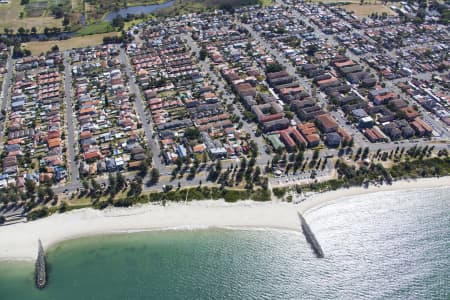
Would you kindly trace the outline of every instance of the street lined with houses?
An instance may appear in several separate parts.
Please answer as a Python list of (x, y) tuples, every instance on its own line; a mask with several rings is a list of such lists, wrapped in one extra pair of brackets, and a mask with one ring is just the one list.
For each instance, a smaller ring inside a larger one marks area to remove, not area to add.
[[(0, 183), (5, 197), (14, 197), (13, 203), (28, 199), (53, 199), (74, 197), (90, 189), (108, 190), (114, 176), (126, 180), (126, 186), (142, 185), (142, 191), (150, 192), (205, 185), (254, 191), (277, 187), (310, 185), (342, 177), (335, 164), (346, 163), (352, 168), (387, 167), (411, 158), (416, 151), (434, 157), (447, 156), (449, 150), (450, 98), (446, 81), (450, 76), (439, 69), (448, 70), (448, 56), (442, 55), (448, 48), (448, 32), (438, 23), (417, 24), (403, 21), (396, 15), (383, 17), (386, 24), (374, 17), (361, 19), (337, 6), (289, 0), (265, 7), (253, 6), (238, 8), (233, 15), (221, 10), (164, 19), (153, 19), (133, 29), (134, 43), (107, 44), (64, 51), (54, 49), (42, 55), (7, 59), (1, 98), (0, 144), (2, 148)], [(417, 33), (426, 31), (426, 38)]]

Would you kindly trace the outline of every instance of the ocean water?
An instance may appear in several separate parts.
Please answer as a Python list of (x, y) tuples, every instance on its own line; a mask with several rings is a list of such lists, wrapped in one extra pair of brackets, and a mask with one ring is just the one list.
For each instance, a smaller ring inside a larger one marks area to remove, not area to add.
[(109, 299), (355, 299), (450, 299), (450, 188), (403, 192), (387, 192), (360, 196), (338, 201), (310, 211), (305, 216), (325, 252), (325, 258), (317, 259), (301, 233), (279, 230), (244, 230), (210, 229), (174, 231), (147, 232), (86, 238), (63, 242), (49, 249), (50, 277), (48, 288), (39, 291), (34, 287), (32, 263), (0, 263), (0, 299)]

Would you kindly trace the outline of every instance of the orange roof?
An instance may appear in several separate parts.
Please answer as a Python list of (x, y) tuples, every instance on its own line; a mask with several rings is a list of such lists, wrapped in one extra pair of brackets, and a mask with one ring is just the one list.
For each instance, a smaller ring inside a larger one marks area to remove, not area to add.
[(351, 60), (347, 60), (343, 62), (335, 62), (335, 66), (339, 68), (343, 68), (342, 67), (354, 65), (354, 62)]
[(139, 167), (141, 164), (142, 166), (142, 161), (133, 161), (128, 163), (128, 167), (132, 168)]
[(58, 131), (50, 131), (52, 132), (48, 132), (47, 135), (47, 139), (59, 138), (60, 136), (60, 132)]
[(334, 77), (331, 77), (331, 78), (318, 81), (317, 84), (320, 85), (321, 85), (337, 81), (338, 79)]
[(320, 142), (320, 136), (317, 134), (308, 134), (310, 135), (306, 135), (305, 138), (308, 142), (308, 144), (316, 142)]
[(161, 143), (164, 144), (162, 145), (173, 144), (174, 140), (173, 142), (173, 139), (164, 139), (162, 141), (161, 139)]
[(95, 152), (84, 153), (84, 158), (87, 159), (96, 158), (100, 156), (100, 153), (97, 151), (93, 151)]
[(204, 144), (197, 144), (199, 145), (195, 145), (193, 148), (193, 151), (197, 153), (202, 152), (206, 149), (206, 148)]
[(17, 138), (17, 139), (8, 140), (8, 145), (17, 144), (18, 144), (22, 143), (22, 139), (21, 138)]
[(59, 146), (61, 143), (61, 139), (59, 138), (54, 138), (49, 140), (48, 141), (48, 145), (51, 149), (52, 148)]
[(84, 131), (80, 133), (80, 139), (83, 139), (88, 138), (92, 136), (92, 133), (89, 131)]
[(94, 108), (92, 107), (88, 107), (90, 108), (85, 108), (80, 110), (80, 115), (86, 114), (90, 113), (94, 111)]
[(40, 173), (40, 181), (42, 182), (46, 180), (52, 179), (53, 178), (53, 174), (51, 173)]

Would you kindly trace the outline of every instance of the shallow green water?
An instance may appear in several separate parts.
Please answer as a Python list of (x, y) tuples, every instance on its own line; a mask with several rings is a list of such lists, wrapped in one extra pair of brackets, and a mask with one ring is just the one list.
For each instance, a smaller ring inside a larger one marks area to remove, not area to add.
[(151, 232), (95, 237), (64, 242), (49, 250), (48, 259), (51, 265), (49, 286), (41, 291), (34, 288), (32, 263), (0, 263), (0, 299), (200, 299), (450, 299), (450, 188), (413, 192), (392, 192), (361, 196), (350, 200), (342, 201), (311, 211), (306, 216), (325, 253), (325, 259), (316, 259), (302, 234), (287, 231), (267, 230), (234, 230), (218, 229)]

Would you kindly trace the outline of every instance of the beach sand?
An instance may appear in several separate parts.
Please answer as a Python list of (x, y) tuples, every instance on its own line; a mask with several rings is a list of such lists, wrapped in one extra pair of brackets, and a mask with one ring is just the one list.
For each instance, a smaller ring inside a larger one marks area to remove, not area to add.
[(298, 204), (273, 201), (268, 203), (249, 201), (243, 201), (233, 204), (222, 201), (213, 201), (209, 200), (184, 203), (168, 203), (165, 207), (158, 205), (149, 204), (136, 206), (129, 208), (108, 208), (104, 210), (97, 210), (89, 208), (76, 210), (61, 214), (55, 214), (50, 217), (31, 222), (0, 227), (0, 260), (31, 260), (36, 258), (38, 239), (41, 239), (45, 248), (64, 240), (93, 235), (150, 230), (167, 229), (189, 229), (215, 227), (273, 228), (300, 231), (300, 226), (297, 211), (304, 213), (309, 209), (325, 205), (331, 201), (343, 199), (357, 195), (376, 192), (399, 190), (406, 190), (450, 186), (450, 177), (443, 177), (395, 182), (389, 186), (341, 189), (336, 191), (315, 194)]

